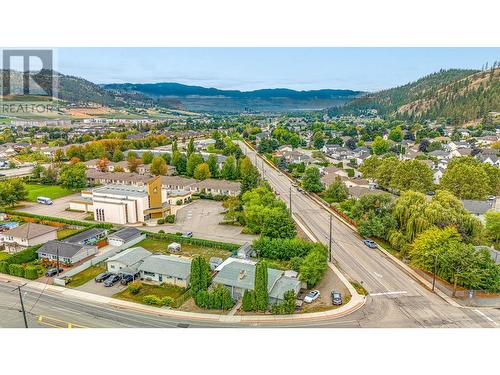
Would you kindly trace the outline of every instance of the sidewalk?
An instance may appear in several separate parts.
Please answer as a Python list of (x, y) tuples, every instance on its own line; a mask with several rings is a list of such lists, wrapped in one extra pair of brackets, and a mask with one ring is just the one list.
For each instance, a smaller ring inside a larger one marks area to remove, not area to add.
[(52, 285), (48, 285), (34, 281), (28, 281), (24, 279), (4, 274), (0, 274), (0, 280), (13, 282), (19, 284), (24, 284), (28, 287), (39, 290), (44, 290), (45, 293), (50, 292), (71, 298), (125, 309), (133, 311), (181, 319), (230, 323), (242, 323), (246, 322), (261, 323), (304, 321), (310, 321), (343, 317), (357, 310), (363, 306), (365, 302), (365, 297), (356, 294), (352, 296), (350, 302), (337, 309), (323, 312), (301, 314), (283, 315), (232, 316), (206, 313), (199, 313), (179, 311), (165, 308), (159, 308), (97, 295), (77, 290)]

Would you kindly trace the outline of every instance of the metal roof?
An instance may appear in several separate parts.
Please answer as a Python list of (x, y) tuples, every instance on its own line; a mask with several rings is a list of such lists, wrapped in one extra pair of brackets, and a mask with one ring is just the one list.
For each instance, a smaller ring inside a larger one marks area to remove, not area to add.
[(87, 230), (80, 233), (78, 233), (70, 237), (63, 240), (64, 242), (69, 243), (76, 244), (80, 244), (87, 240), (91, 239), (95, 237), (99, 237), (107, 232), (105, 229), (99, 228), (92, 228)]
[(293, 278), (284, 276), (281, 276), (276, 282), (269, 293), (269, 297), (279, 299), (283, 299), (284, 293), (292, 289), (296, 295), (299, 292), (301, 283), (297, 278)]
[(112, 234), (107, 237), (110, 238), (117, 238), (127, 242), (132, 239), (141, 235), (142, 235), (142, 232), (138, 229), (134, 227), (125, 227)]
[(144, 262), (139, 266), (139, 270), (174, 277), (181, 279), (188, 279), (190, 275), (191, 265), (191, 259), (182, 258), (174, 256), (162, 255), (152, 255), (144, 260)]
[(152, 255), (152, 253), (142, 247), (134, 247), (125, 250), (109, 258), (106, 262), (116, 261), (121, 263), (129, 267)]

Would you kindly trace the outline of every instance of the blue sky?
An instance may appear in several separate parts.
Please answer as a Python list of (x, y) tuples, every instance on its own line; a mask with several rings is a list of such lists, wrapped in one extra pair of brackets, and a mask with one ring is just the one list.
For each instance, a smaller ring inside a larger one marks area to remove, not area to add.
[(55, 69), (63, 73), (82, 77), (97, 83), (122, 83), (127, 82), (138, 83), (173, 82), (225, 89), (249, 90), (282, 87), (300, 90), (319, 89), (325, 88), (373, 91), (401, 85), (443, 68), (473, 68), (480, 69), (485, 62), (492, 63), (496, 60), (500, 60), (500, 48), (61, 48), (57, 50)]

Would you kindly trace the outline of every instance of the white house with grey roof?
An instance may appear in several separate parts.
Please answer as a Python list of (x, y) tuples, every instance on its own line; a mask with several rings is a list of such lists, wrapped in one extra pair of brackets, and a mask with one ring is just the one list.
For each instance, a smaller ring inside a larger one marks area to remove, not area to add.
[(3, 232), (1, 236), (2, 242), (7, 252), (12, 253), (20, 251), (32, 246), (47, 242), (48, 241), (57, 239), (57, 232), (58, 228), (45, 225), (28, 222), (28, 223), (21, 225)]
[(97, 246), (90, 246), (53, 240), (47, 242), (38, 249), (37, 252), (39, 259), (44, 259), (56, 262), (59, 258), (59, 262), (61, 262), (69, 265), (74, 264), (84, 259), (95, 255), (97, 251)]
[(121, 246), (125, 244), (133, 241), (137, 241), (141, 240), (145, 238), (145, 233), (134, 227), (125, 227), (108, 236), (108, 241), (109, 245), (114, 246)]
[(185, 288), (189, 286), (191, 266), (191, 259), (177, 256), (167, 255), (152, 255), (144, 259), (139, 268), (141, 280), (162, 284), (163, 283), (174, 285)]
[[(247, 260), (242, 260), (234, 258), (230, 258), (216, 269), (220, 270), (213, 280), (213, 285), (221, 285), (230, 290), (232, 298), (235, 300), (241, 299), (246, 289), (254, 291), (254, 284), (256, 264)], [(292, 289), (296, 295), (300, 291), (302, 284), (299, 279), (293, 277), (285, 276), (285, 271), (268, 268), (268, 283), (269, 303), (273, 304), (283, 300), (285, 292)]]
[(134, 276), (139, 272), (139, 267), (145, 259), (151, 256), (153, 254), (151, 252), (141, 247), (134, 247), (125, 250), (107, 259), (106, 263), (108, 272), (117, 273), (121, 273), (130, 274)]

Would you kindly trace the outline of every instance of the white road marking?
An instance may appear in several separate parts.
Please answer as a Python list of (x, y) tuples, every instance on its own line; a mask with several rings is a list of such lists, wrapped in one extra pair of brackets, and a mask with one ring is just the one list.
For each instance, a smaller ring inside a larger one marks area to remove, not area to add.
[(376, 272), (373, 273), (378, 277), (381, 278), (384, 277), (380, 274)]
[(387, 291), (389, 292), (372, 293), (371, 292), (370, 296), (375, 296), (390, 295), (405, 294), (408, 292), (406, 291)]
[(480, 315), (495, 325), (498, 326), (498, 323), (485, 314), (481, 311), (477, 309), (474, 309), (473, 311)]

